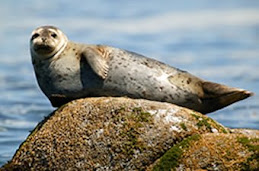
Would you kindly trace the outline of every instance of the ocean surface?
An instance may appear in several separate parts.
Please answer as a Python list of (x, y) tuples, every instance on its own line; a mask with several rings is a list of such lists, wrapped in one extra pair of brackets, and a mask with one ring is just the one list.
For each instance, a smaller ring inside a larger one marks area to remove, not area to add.
[(254, 92), (255, 96), (208, 115), (225, 126), (233, 128), (248, 128), (259, 129), (259, 0), (231, 0), (225, 1), (203, 0), (188, 1), (160, 0), (162, 1), (152, 0), (144, 1), (134, 0), (129, 1), (124, 0), (118, 1), (96, 0), (92, 1), (68, 0), (59, 1), (55, 0), (0, 0), (0, 6), (0, 166), (11, 158), (19, 146), (26, 138), (31, 130), (46, 116), (54, 110), (47, 99), (40, 90), (35, 79), (29, 52), (29, 41), (32, 30), (41, 25), (55, 25), (62, 29), (70, 39), (77, 42), (110, 45), (136, 52), (161, 61), (191, 73), (205, 79), (235, 87), (243, 88)]

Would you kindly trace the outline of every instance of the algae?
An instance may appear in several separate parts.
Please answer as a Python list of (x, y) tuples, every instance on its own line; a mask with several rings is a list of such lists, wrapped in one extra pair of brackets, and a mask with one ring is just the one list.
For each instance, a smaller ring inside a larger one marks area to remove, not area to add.
[(135, 150), (142, 151), (146, 148), (141, 138), (140, 139), (141, 132), (140, 128), (144, 126), (146, 122), (147, 123), (151, 123), (151, 114), (145, 111), (140, 107), (136, 107), (138, 108), (134, 108), (130, 111), (125, 108), (121, 108), (117, 110), (116, 109), (116, 114), (123, 113), (123, 116), (117, 116), (119, 117), (123, 117), (124, 122), (122, 127), (122, 131), (120, 135), (122, 137), (125, 139), (122, 150), (124, 154), (128, 157), (134, 154)]
[(179, 165), (179, 161), (181, 157), (185, 150), (189, 148), (191, 143), (200, 139), (200, 135), (196, 134), (189, 137), (188, 137), (179, 143), (175, 145), (170, 149), (160, 158), (158, 163), (154, 166), (153, 171), (158, 171), (169, 170), (173, 169)]
[(258, 141), (259, 143), (259, 138), (254, 138), (242, 137), (238, 137), (237, 141), (245, 147), (251, 152), (254, 153), (248, 158), (247, 158), (246, 162), (242, 163), (242, 167), (241, 170), (248, 170), (255, 171), (259, 169), (259, 148)]
[(185, 123), (181, 122), (183, 123), (180, 123), (180, 127), (185, 131), (187, 131), (187, 127), (186, 127)]
[(215, 128), (219, 131), (225, 133), (229, 133), (229, 131), (227, 131), (224, 127), (217, 123), (212, 119), (208, 117), (202, 116), (200, 116), (194, 113), (191, 113), (191, 117), (192, 116), (198, 121), (197, 124), (196, 124), (199, 129), (203, 127), (204, 127), (208, 130), (212, 131), (213, 128)]

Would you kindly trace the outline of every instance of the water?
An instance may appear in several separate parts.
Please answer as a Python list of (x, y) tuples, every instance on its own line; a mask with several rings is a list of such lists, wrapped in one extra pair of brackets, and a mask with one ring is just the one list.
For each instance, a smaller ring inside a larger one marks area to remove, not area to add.
[(188, 71), (202, 78), (236, 87), (240, 87), (255, 92), (255, 96), (209, 115), (224, 125), (233, 128), (248, 128), (259, 129), (259, 69), (259, 0), (232, 0), (224, 1), (202, 0), (190, 1), (184, 0), (179, 2), (170, 0), (158, 1), (154, 0), (144, 1), (133, 0), (129, 1), (112, 1), (98, 0), (87, 2), (65, 0), (61, 1), (53, 0), (36, 0), (32, 1), (28, 0), (2, 0), (0, 4), (0, 120), (0, 166), (11, 158), (15, 151), (39, 121), (54, 110), (39, 89), (33, 73), (29, 52), (29, 40), (31, 31), (35, 28), (42, 25), (54, 25), (59, 27), (73, 40), (78, 42), (106, 44), (134, 51), (159, 60), (174, 66)]

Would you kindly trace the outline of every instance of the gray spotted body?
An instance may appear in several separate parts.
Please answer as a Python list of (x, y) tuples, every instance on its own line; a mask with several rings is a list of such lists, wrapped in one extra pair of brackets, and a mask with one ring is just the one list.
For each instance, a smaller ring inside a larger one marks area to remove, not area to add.
[(49, 87), (41, 86), (46, 95), (50, 96), (54, 94), (61, 94), (71, 98), (75, 96), (77, 97), (84, 96), (126, 96), (134, 98), (142, 98), (159, 101), (167, 101), (173, 103), (182, 102), (186, 101), (186, 97), (191, 98), (183, 94), (190, 94), (188, 93), (184, 93), (178, 86), (170, 82), (170, 78), (185, 73), (181, 71), (159, 62), (134, 53), (119, 49), (105, 46), (99, 46), (98, 48), (108, 49), (109, 59), (108, 58), (109, 71), (106, 79), (104, 80), (94, 73), (91, 68), (83, 58), (80, 51), (84, 46), (95, 47), (94, 45), (85, 45), (69, 42), (66, 49), (60, 54), (60, 58), (53, 60), (41, 62), (37, 65), (34, 65), (42, 72), (36, 74), (42, 76), (38, 78), (40, 86), (48, 84)]
[[(65, 36), (61, 31), (54, 27), (45, 27), (35, 30), (36, 38), (32, 39), (31, 51), (33, 64), (38, 82), (42, 90), (50, 100), (53, 106), (59, 106), (71, 100), (86, 97), (113, 96), (127, 96), (133, 98), (142, 98), (151, 100), (168, 102), (183, 106), (202, 112), (207, 113), (218, 109), (237, 101), (245, 98), (251, 95), (251, 93), (242, 89), (230, 88), (226, 86), (202, 80), (188, 73), (157, 61), (132, 52), (112, 47), (100, 45), (91, 45), (75, 43), (67, 40)], [(63, 40), (58, 40), (65, 45), (60, 45), (58, 50), (54, 53), (50, 50), (52, 55), (45, 55), (46, 51), (38, 51), (43, 47), (48, 50), (51, 49), (50, 42), (45, 42), (41, 40), (37, 40), (37, 34), (44, 34), (55, 42), (56, 36), (52, 36), (55, 29)], [(35, 45), (40, 41), (39, 48)]]
[(104, 87), (111, 89), (115, 89), (114, 93), (119, 92), (118, 97), (123, 95), (135, 98), (142, 98), (159, 101), (165, 101), (173, 103), (181, 103), (186, 101), (185, 95), (190, 93), (184, 93), (178, 85), (170, 82), (170, 78), (178, 75), (184, 73), (181, 71), (159, 62), (134, 53), (118, 49), (112, 48), (111, 59), (109, 63), (110, 67), (109, 73)]

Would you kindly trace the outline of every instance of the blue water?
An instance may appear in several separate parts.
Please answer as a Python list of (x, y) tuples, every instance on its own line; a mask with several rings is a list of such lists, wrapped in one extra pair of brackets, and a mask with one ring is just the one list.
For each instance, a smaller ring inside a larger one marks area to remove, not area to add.
[(34, 76), (29, 53), (29, 40), (32, 29), (42, 25), (54, 25), (60, 27), (68, 36), (73, 41), (98, 44), (106, 44), (134, 51), (159, 60), (174, 66), (188, 71), (202, 78), (236, 87), (247, 89), (256, 93), (253, 97), (235, 104), (209, 115), (216, 120), (226, 126), (233, 128), (248, 128), (259, 129), (259, 26), (259, 0), (239, 0), (217, 1), (212, 0), (178, 1), (169, 0), (159, 1), (154, 0), (144, 1), (135, 0), (127, 1), (117, 1), (97, 0), (93, 1), (65, 0), (61, 1), (53, 0), (19, 0), (0, 1), (0, 136), (0, 166), (11, 158), (15, 151), (39, 121), (54, 110), (46, 98), (39, 89)]

